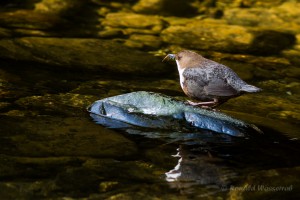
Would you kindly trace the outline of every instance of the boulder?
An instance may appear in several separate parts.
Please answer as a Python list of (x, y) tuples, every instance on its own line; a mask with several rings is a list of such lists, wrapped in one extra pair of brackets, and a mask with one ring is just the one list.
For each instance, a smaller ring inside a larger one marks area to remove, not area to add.
[(126, 28), (141, 29), (145, 29), (150, 32), (149, 33), (155, 34), (159, 34), (165, 26), (166, 23), (161, 19), (161, 17), (153, 15), (144, 15), (132, 13), (121, 12), (119, 13), (111, 13), (107, 14), (105, 19), (101, 22), (103, 26), (113, 27), (117, 27), (122, 29)]
[(229, 8), (224, 11), (224, 19), (230, 24), (245, 26), (257, 26), (265, 28), (280, 30), (290, 31), (294, 32), (299, 33), (300, 27), (299, 29), (300, 23), (300, 11), (299, 9), (300, 3), (294, 2), (286, 2), (278, 6), (273, 6), (268, 9), (264, 8), (257, 8), (259, 7), (245, 9), (235, 8)]
[(159, 37), (152, 35), (148, 35), (132, 34), (129, 38), (125, 43), (126, 46), (140, 48), (144, 48), (157, 49), (161, 46), (162, 42)]
[(202, 50), (210, 50), (233, 53), (248, 53), (258, 55), (270, 55), (277, 54), (281, 51), (294, 45), (296, 41), (296, 38), (294, 34), (268, 29), (259, 29), (251, 28), (235, 25), (230, 25), (220, 20), (194, 20), (182, 25), (177, 25), (171, 26), (163, 30), (161, 34), (163, 41), (167, 43), (179, 45), (186, 48)]
[(180, 0), (172, 1), (174, 0), (140, 0), (131, 8), (137, 13), (162, 15), (167, 16), (192, 16), (196, 15), (196, 8), (195, 8), (191, 5), (192, 1)]
[(91, 115), (97, 123), (114, 128), (118, 128), (134, 126), (179, 131), (187, 130), (204, 129), (235, 136), (246, 136), (249, 131), (261, 132), (256, 126), (249, 124), (216, 111), (204, 109), (187, 105), (183, 102), (161, 94), (141, 91), (106, 98), (95, 102), (87, 108)]
[(166, 65), (162, 63), (160, 59), (149, 54), (129, 48), (115, 41), (111, 41), (98, 39), (50, 38), (36, 37), (23, 37), (25, 38), (11, 39), (4, 39), (0, 40), (0, 58), (21, 61), (27, 61), (40, 64), (60, 68), (62, 67), (72, 69), (96, 70), (105, 73), (109, 72), (142, 74), (159, 74), (166, 73), (168, 70)]

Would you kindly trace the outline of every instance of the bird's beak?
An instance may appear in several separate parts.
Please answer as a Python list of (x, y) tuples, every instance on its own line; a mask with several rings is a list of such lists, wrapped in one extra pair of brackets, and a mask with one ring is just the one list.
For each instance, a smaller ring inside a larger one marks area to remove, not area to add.
[(161, 61), (164, 62), (166, 60), (175, 60), (176, 57), (175, 54), (169, 54)]

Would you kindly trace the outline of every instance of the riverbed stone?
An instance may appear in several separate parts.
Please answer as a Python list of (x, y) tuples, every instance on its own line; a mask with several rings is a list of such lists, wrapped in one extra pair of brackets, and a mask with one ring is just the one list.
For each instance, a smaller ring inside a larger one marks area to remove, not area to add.
[(63, 156), (81, 156), (112, 157), (119, 158), (129, 156), (135, 154), (137, 150), (135, 144), (121, 135), (111, 130), (99, 126), (95, 124), (87, 118), (71, 117), (64, 118), (58, 117), (46, 117), (32, 117), (31, 119), (25, 120), (20, 119), (19, 124), (9, 131), (10, 132), (16, 131), (19, 133), (10, 135), (6, 145), (1, 147), (2, 148), (1, 152), (4, 153), (9, 151), (5, 149), (10, 145), (14, 145), (9, 149), (10, 155), (14, 155), (32, 157)]
[(25, 38), (11, 39), (4, 39), (0, 40), (0, 57), (2, 58), (14, 60), (35, 62), (44, 65), (50, 65), (57, 68), (81, 69), (98, 71), (107, 73), (111, 72), (118, 73), (133, 73), (142, 75), (143, 74), (161, 74), (167, 72), (166, 65), (163, 64), (160, 59), (143, 52), (129, 48), (115, 41), (111, 41), (98, 39), (83, 39), (61, 38), (23, 37)]
[(34, 111), (38, 111), (40, 114), (45, 113), (43, 114), (50, 113), (59, 113), (68, 116), (77, 116), (81, 114), (82, 109), (83, 109), (89, 105), (92, 101), (96, 99), (96, 96), (88, 95), (83, 95), (71, 93), (66, 93), (64, 94), (49, 94), (42, 96), (30, 96), (18, 99), (15, 103), (25, 110), (30, 111), (31, 114), (33, 110)]
[(40, 30), (45, 30), (50, 29), (56, 24), (63, 24), (65, 21), (60, 18), (59, 16), (43, 14), (43, 13), (34, 12), (31, 10), (16, 10), (18, 11), (5, 12), (1, 14), (0, 19), (0, 24), (2, 24), (6, 26), (6, 27), (15, 28), (27, 29)]
[[(205, 23), (205, 21), (200, 20), (196, 20), (183, 26), (171, 26), (167, 28), (162, 31), (161, 36), (165, 42), (180, 45), (187, 48), (213, 50), (225, 51), (232, 52), (237, 48), (241, 48), (252, 41), (253, 35), (244, 28), (239, 26), (229, 26), (225, 24), (213, 23)], [(228, 38), (230, 34), (230, 39)]]
[[(269, 95), (267, 90), (263, 93), (257, 94), (255, 96), (250, 94), (241, 96), (237, 98), (229, 100), (227, 103), (222, 105), (221, 109), (229, 110), (233, 110), (241, 112), (246, 111), (243, 109), (247, 108), (249, 114), (251, 114), (277, 120), (282, 120), (286, 122), (290, 122), (296, 125), (300, 123), (299, 115), (294, 112), (295, 110), (299, 110), (300, 108), (298, 101), (300, 95), (294, 94), (291, 95), (287, 92), (292, 90), (287, 87), (277, 88), (281, 86), (278, 84), (274, 84), (273, 90), (278, 90), (284, 92), (277, 92), (277, 96)], [(276, 108), (276, 110), (273, 109)]]
[(164, 28), (166, 23), (163, 21), (161, 17), (152, 15), (144, 15), (132, 13), (119, 12), (121, 13), (111, 13), (107, 14), (105, 19), (100, 23), (104, 26), (112, 27), (127, 28), (141, 29), (145, 29), (149, 31), (149, 33), (155, 34), (159, 34), (163, 29)]
[[(26, 88), (25, 86), (21, 86), (20, 82), (22, 81), (20, 77), (18, 76), (5, 71), (5, 70), (0, 69), (0, 101), (7, 101), (12, 99), (16, 99), (26, 95), (27, 93)], [(4, 104), (1, 105), (5, 105), (5, 102), (1, 102)], [(2, 68), (3, 66), (5, 64), (2, 64)]]
[(213, 131), (218, 133), (227, 134), (232, 136), (243, 137), (251, 133), (261, 133), (261, 131), (255, 126), (233, 118), (220, 112), (205, 109), (188, 105), (186, 103), (164, 95), (156, 93), (143, 91), (140, 91), (111, 97), (96, 101), (87, 108), (90, 113), (90, 116), (94, 119), (96, 123), (112, 128), (118, 128), (132, 126), (142, 127), (155, 129), (179, 131), (189, 130), (189, 128), (195, 129), (201, 129)]
[(225, 9), (224, 19), (228, 21), (229, 25), (230, 24), (245, 26), (255, 26), (267, 29), (279, 30), (283, 30), (287, 32), (299, 33), (300, 27), (300, 12), (298, 8), (300, 6), (300, 2), (290, 1), (289, 2), (285, 2), (277, 6), (275, 5), (272, 6), (267, 10), (263, 7), (248, 8), (248, 9), (233, 8)]
[(259, 171), (249, 174), (243, 184), (235, 185), (230, 186), (232, 187), (227, 188), (229, 192), (228, 195), (228, 199), (232, 200), (235, 199), (240, 198), (248, 200), (249, 199), (263, 199), (267, 198), (274, 199), (284, 199), (288, 193), (289, 198), (299, 198), (299, 194), (297, 190), (300, 186), (300, 182), (297, 178), (300, 174), (300, 167), (292, 167), (290, 168), (275, 169), (263, 170)]
[(182, 0), (178, 0), (174, 1), (170, 0), (140, 0), (131, 8), (137, 13), (161, 15), (168, 16), (192, 16), (196, 14), (196, 9), (192, 6), (190, 1)]
[[(288, 59), (291, 63), (292, 64), (299, 67), (298, 68), (299, 70), (300, 62), (300, 49), (287, 49), (289, 50), (284, 50), (282, 53), (283, 56)], [(298, 73), (297, 73), (293, 75), (299, 77), (299, 71)], [(300, 47), (296, 47), (294, 48), (298, 48)]]
[[(161, 41), (160, 37), (155, 36), (151, 35), (143, 35), (137, 34), (133, 34), (128, 38), (130, 39), (126, 40), (125, 45), (130, 47), (147, 48), (153, 49), (157, 49), (162, 45), (162, 41)], [(134, 45), (135, 44), (137, 45)]]
[[(56, 189), (52, 181), (46, 180), (41, 180), (37, 181), (11, 181), (1, 182), (0, 185), (0, 195), (2, 199), (37, 199), (35, 198), (42, 199), (48, 197), (48, 195)], [(58, 198), (52, 198), (55, 199), (60, 199)]]
[(294, 34), (272, 30), (252, 29), (240, 26), (224, 24), (217, 20), (214, 22), (211, 20), (193, 20), (195, 21), (179, 26), (170, 26), (162, 31), (161, 36), (165, 42), (180, 45), (183, 47), (201, 50), (210, 50), (233, 53), (246, 53), (264, 55), (270, 55), (279, 53), (282, 50), (290, 47), (295, 44), (296, 38)]
[(75, 10), (82, 6), (82, 1), (78, 0), (67, 0), (63, 1), (57, 0), (43, 0), (39, 2), (37, 2), (34, 6), (34, 11), (36, 12), (45, 13), (53, 15), (57, 15), (67, 12), (65, 11)]
[[(35, 175), (37, 178), (37, 171), (39, 171), (41, 177), (46, 177), (51, 176), (61, 170), (66, 166), (69, 166), (75, 163), (79, 163), (84, 162), (82, 158), (78, 157), (70, 157), (66, 156), (54, 157), (31, 157), (4, 155), (2, 154), (0, 157), (1, 162), (0, 167), (0, 175), (1, 179), (6, 178), (11, 178), (17, 176), (24, 178), (29, 178)], [(49, 166), (52, 166), (53, 170), (49, 171)], [(54, 170), (55, 166), (56, 170)]]
[(99, 31), (98, 36), (101, 38), (108, 38), (123, 37), (124, 34), (123, 33), (121, 29), (115, 28), (109, 28)]
[(7, 29), (3, 28), (0, 27), (0, 36), (1, 38), (10, 37), (11, 35), (11, 31)]

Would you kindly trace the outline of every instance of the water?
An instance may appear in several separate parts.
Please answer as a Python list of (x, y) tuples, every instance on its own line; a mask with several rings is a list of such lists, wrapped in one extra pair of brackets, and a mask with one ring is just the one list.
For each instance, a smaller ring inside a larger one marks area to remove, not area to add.
[[(126, 82), (126, 77), (122, 79), (79, 71), (62, 71), (37, 69), (25, 63), (15, 62), (13, 68), (8, 61), (7, 67), (2, 68), (2, 73), (8, 76), (13, 81), (6, 83), (11, 85), (7, 91), (13, 94), (3, 101), (9, 104), (2, 109), (1, 124), (1, 191), (0, 195), (4, 198), (60, 198), (64, 196), (69, 196), (73, 198), (88, 197), (97, 199), (117, 197), (122, 198), (143, 199), (148, 198), (175, 199), (198, 198), (225, 198), (237, 195), (242, 195), (246, 198), (270, 196), (275, 199), (279, 199), (285, 196), (295, 197), (300, 182), (294, 178), (299, 174), (299, 141), (284, 133), (280, 132), (268, 124), (258, 124), (265, 134), (247, 138), (236, 138), (207, 131), (188, 133), (181, 133), (142, 129), (110, 130), (94, 123), (86, 111), (84, 106), (97, 97), (99, 91), (99, 99), (114, 93), (130, 92), (136, 89), (130, 87), (131, 76), (127, 83), (129, 86), (118, 87), (119, 83)], [(77, 107), (72, 98), (68, 97), (69, 93), (77, 93), (84, 96), (81, 100), (90, 95), (92, 98)], [(159, 89), (159, 92), (181, 95), (180, 90)], [(83, 84), (90, 85), (89, 90), (77, 89)], [(161, 77), (148, 79), (144, 82), (153, 81), (159, 81)], [(281, 122), (289, 130), (291, 122)], [(268, 190), (279, 188), (275, 196)], [(167, 78), (176, 80), (176, 73)], [(137, 90), (149, 86), (139, 85)], [(143, 84), (143, 77), (139, 77), (139, 82)], [(21, 69), (26, 64), (26, 70)], [(252, 122), (250, 117), (247, 122)]]

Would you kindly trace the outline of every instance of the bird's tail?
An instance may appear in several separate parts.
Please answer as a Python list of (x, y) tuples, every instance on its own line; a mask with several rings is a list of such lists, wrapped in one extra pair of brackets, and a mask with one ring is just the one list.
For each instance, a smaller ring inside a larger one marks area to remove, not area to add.
[(263, 90), (255, 86), (251, 85), (244, 85), (241, 89), (241, 91), (250, 92), (250, 93), (259, 92)]

